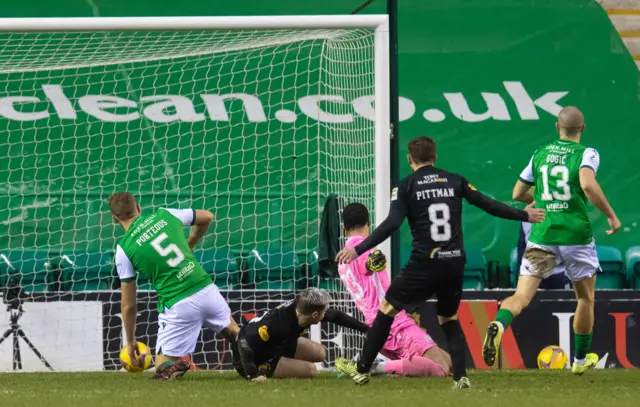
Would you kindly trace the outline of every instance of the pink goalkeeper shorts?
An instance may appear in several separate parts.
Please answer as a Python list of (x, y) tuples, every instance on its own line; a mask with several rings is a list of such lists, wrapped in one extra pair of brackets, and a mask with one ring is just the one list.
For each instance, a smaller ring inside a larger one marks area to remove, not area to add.
[(423, 356), (427, 350), (436, 345), (430, 335), (416, 325), (411, 324), (392, 332), (380, 353), (386, 357), (393, 360), (400, 359), (408, 359), (414, 356)]

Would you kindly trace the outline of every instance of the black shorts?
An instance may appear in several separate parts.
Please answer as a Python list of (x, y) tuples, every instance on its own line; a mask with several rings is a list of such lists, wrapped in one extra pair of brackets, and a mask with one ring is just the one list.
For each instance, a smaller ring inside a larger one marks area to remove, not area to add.
[[(296, 340), (281, 345), (276, 348), (272, 355), (265, 357), (263, 354), (256, 363), (258, 370), (267, 377), (270, 378), (274, 375), (278, 363), (282, 357), (290, 358), (294, 358), (297, 348), (297, 337)], [(234, 360), (234, 367), (240, 376), (245, 377), (246, 375), (242, 367), (242, 364)]]
[(386, 300), (397, 310), (402, 310), (410, 306), (422, 303), (435, 295), (437, 302), (436, 310), (438, 316), (449, 317), (457, 315), (462, 293), (465, 259), (460, 259), (432, 260), (419, 262), (411, 261), (392, 282), (385, 296)]

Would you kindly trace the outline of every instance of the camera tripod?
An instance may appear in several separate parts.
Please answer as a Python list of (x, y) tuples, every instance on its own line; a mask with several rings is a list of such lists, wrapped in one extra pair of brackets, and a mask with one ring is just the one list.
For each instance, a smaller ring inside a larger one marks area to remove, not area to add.
[(53, 372), (53, 368), (31, 341), (29, 339), (20, 326), (18, 322), (24, 311), (21, 304), (9, 303), (7, 309), (10, 314), (10, 326), (0, 338), (0, 344), (6, 340), (9, 336), (13, 335), (13, 370), (22, 370), (22, 363), (19, 339), (22, 338), (24, 341), (45, 366)]

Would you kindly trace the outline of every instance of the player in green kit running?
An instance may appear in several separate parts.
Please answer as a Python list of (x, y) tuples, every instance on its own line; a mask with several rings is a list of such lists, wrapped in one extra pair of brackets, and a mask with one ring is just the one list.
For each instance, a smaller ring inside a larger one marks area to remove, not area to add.
[[(210, 327), (231, 342), (235, 341), (239, 328), (232, 317), (229, 307), (210, 277), (196, 260), (192, 252), (195, 245), (203, 236), (213, 219), (213, 215), (210, 211), (189, 209), (163, 209), (148, 213), (142, 213), (134, 197), (126, 191), (112, 195), (109, 199), (109, 205), (113, 218), (126, 230), (116, 249), (116, 266), (122, 288), (122, 312), (130, 360), (135, 362), (137, 350), (135, 334), (136, 316), (136, 272), (147, 275), (154, 286), (158, 296), (158, 331), (156, 347), (156, 379), (167, 380), (182, 376), (190, 367), (189, 362), (179, 359), (194, 352), (202, 326)], [(186, 239), (183, 232), (184, 226), (193, 226), (190, 236)]]
[(560, 139), (544, 145), (536, 151), (514, 187), (513, 199), (545, 209), (546, 217), (542, 223), (532, 225), (532, 229), (523, 258), (515, 294), (504, 301), (493, 322), (489, 324), (483, 347), (483, 359), (490, 367), (494, 364), (504, 330), (510, 325), (512, 321), (532, 300), (541, 281), (550, 276), (555, 265), (564, 265), (566, 275), (572, 281), (578, 303), (573, 322), (574, 334), (574, 361), (571, 372), (580, 375), (596, 365), (599, 359), (596, 353), (588, 353), (591, 345), (594, 319), (594, 302), (596, 273), (600, 270), (590, 221), (587, 212), (587, 201), (593, 203), (607, 218), (610, 228), (606, 234), (617, 233), (621, 224), (606, 198), (596, 179), (599, 163), (599, 153), (579, 143), (585, 127), (583, 114), (576, 107), (566, 107), (559, 114), (556, 127), (560, 135)]

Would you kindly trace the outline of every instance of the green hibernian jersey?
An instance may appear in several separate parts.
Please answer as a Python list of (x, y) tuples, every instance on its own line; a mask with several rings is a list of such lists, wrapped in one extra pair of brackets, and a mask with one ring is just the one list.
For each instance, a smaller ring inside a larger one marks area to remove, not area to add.
[(161, 209), (153, 213), (143, 214), (134, 221), (118, 244), (116, 251), (116, 266), (121, 281), (130, 281), (136, 279), (136, 271), (148, 276), (158, 295), (158, 311), (162, 312), (165, 306), (170, 307), (179, 301), (192, 295), (212, 283), (211, 278), (197, 261), (189, 247), (182, 227), (192, 225), (195, 220), (195, 211), (191, 209)]
[(588, 217), (587, 208), (588, 201), (581, 187), (579, 173), (580, 169), (584, 167), (590, 168), (596, 173), (599, 165), (599, 154), (595, 149), (586, 147), (578, 143), (565, 140), (557, 140), (541, 147), (535, 152), (529, 164), (519, 177), (521, 181), (530, 185), (534, 186), (534, 197), (537, 207), (545, 210), (546, 216), (543, 223), (533, 224), (529, 240), (533, 243), (543, 245), (559, 246), (582, 245), (591, 243), (593, 238), (591, 223)]

